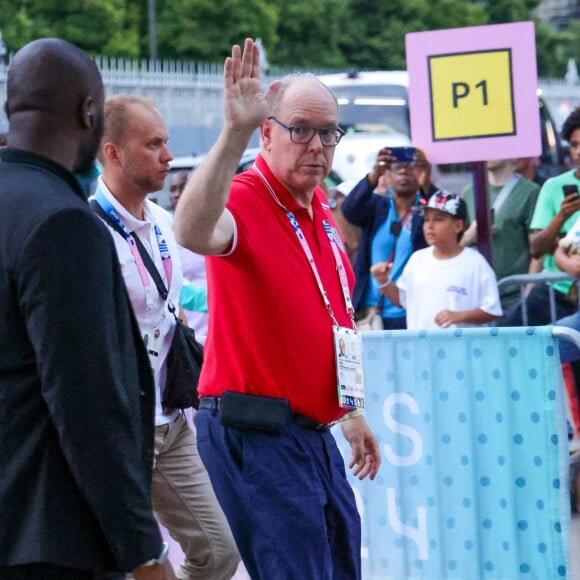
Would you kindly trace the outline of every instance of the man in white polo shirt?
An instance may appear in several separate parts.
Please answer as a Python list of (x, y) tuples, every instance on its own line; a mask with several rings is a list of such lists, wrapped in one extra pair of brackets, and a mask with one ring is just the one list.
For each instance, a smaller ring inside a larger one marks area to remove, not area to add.
[[(154, 375), (156, 392), (155, 435), (155, 462), (153, 471), (152, 498), (155, 515), (181, 545), (186, 557), (176, 575), (182, 579), (204, 578), (213, 580), (230, 579), (237, 569), (239, 558), (228, 524), (216, 499), (206, 471), (199, 456), (193, 433), (185, 418), (178, 410), (162, 408), (161, 401), (167, 373), (166, 362), (174, 332), (175, 320), (168, 308), (168, 302), (178, 307), (183, 275), (178, 249), (172, 230), (171, 215), (148, 199), (147, 195), (162, 188), (167, 176), (172, 155), (167, 146), (168, 134), (163, 120), (150, 102), (139, 97), (119, 95), (105, 102), (105, 127), (100, 154), (103, 171), (94, 198), (107, 216), (128, 292), (147, 348)], [(149, 272), (135, 243), (135, 235), (139, 238), (154, 264), (168, 293), (164, 297)]]

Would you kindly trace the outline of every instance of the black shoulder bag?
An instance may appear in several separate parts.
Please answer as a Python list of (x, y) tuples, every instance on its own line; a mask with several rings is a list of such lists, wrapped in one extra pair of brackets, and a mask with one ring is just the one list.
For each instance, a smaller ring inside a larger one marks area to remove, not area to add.
[[(168, 300), (168, 309), (175, 318), (175, 331), (167, 359), (167, 374), (165, 387), (162, 396), (162, 406), (166, 409), (183, 409), (193, 407), (199, 409), (199, 400), (197, 389), (203, 361), (203, 346), (196, 340), (194, 330), (183, 324), (177, 315), (175, 306)], [(134, 239), (139, 252), (148, 271), (154, 281), (159, 293), (165, 301), (168, 296), (168, 291), (161, 277), (150, 256), (137, 235), (132, 233)], [(90, 203), (91, 208), (98, 215), (118, 233), (125, 238), (123, 230), (110, 218), (94, 198)]]

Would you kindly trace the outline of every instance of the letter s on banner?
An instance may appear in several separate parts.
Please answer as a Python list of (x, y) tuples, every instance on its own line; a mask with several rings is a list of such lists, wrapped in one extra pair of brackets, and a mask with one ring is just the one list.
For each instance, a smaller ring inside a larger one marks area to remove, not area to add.
[(409, 438), (413, 445), (413, 450), (409, 455), (405, 456), (397, 455), (389, 444), (384, 444), (384, 455), (391, 464), (396, 466), (407, 467), (413, 465), (418, 462), (422, 455), (423, 448), (421, 436), (416, 430), (394, 419), (391, 412), (394, 406), (399, 404), (408, 406), (412, 414), (418, 414), (420, 411), (418, 404), (410, 395), (403, 393), (391, 394), (385, 401), (383, 408), (383, 416), (386, 426), (395, 433), (398, 433)]

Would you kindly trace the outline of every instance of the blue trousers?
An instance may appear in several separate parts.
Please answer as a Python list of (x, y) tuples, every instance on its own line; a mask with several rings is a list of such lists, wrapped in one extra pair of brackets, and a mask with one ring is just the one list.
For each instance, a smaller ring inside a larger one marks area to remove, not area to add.
[(406, 321), (406, 316), (401, 317), (391, 318), (382, 318), (384, 330), (404, 330), (407, 328)]
[[(565, 340), (560, 340), (559, 344), (561, 360), (564, 363), (580, 360), (580, 350), (571, 341)], [(560, 326), (564, 326), (575, 330), (580, 331), (580, 312), (577, 312), (569, 316), (560, 319), (555, 324)]]
[(330, 432), (318, 432), (292, 424), (280, 435), (221, 426), (219, 414), (215, 411), (199, 409), (196, 419), (198, 450), (208, 472), (218, 500), (227, 518), (246, 568), (252, 580), (356, 580), (361, 578), (360, 550), (361, 546), (360, 521), (352, 490), (346, 479), (343, 459)]

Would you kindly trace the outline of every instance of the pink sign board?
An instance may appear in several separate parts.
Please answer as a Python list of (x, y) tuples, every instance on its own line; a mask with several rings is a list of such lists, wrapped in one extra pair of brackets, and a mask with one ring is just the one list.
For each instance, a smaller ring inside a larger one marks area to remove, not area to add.
[(409, 76), (409, 96), (412, 140), (414, 145), (422, 148), (432, 163), (468, 162), (495, 159), (535, 156), (540, 154), (541, 144), (537, 91), (537, 77), (534, 26), (533, 22), (514, 23), (412, 33), (406, 34), (406, 57)]

